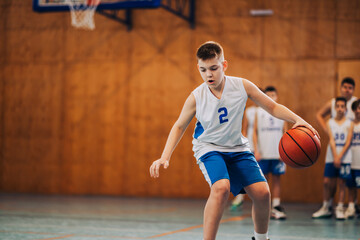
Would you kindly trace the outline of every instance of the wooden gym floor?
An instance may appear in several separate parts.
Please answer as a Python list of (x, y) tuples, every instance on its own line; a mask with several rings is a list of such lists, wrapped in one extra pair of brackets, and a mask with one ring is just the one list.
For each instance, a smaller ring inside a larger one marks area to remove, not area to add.
[[(123, 240), (146, 239), (187, 240), (202, 239), (202, 217), (205, 200), (171, 199), (156, 199), (88, 196), (52, 196), (30, 195), (15, 195), (1, 194), (0, 199), (0, 240), (50, 240), (54, 239), (75, 240), (109, 240), (118, 239)], [(360, 219), (355, 219), (343, 221), (337, 221), (333, 219), (315, 220), (311, 219), (311, 213), (319, 208), (319, 204), (284, 204), (289, 219), (282, 221), (270, 220), (270, 234), (271, 240), (356, 240), (360, 239)], [(253, 234), (253, 227), (250, 214), (251, 202), (245, 202), (241, 209), (234, 212), (226, 210), (219, 230), (217, 239), (226, 240), (249, 240)]]

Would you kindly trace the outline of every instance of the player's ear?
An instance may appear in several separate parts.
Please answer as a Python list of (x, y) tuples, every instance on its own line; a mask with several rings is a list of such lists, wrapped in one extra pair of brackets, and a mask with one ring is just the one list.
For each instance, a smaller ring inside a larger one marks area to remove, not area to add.
[(228, 66), (228, 62), (225, 60), (222, 62), (223, 66), (223, 71), (227, 71), (226, 70)]

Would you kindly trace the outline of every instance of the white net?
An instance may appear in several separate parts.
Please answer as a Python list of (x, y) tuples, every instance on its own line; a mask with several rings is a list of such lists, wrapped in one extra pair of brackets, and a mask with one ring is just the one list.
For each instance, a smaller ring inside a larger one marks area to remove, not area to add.
[(87, 30), (91, 30), (95, 29), (94, 15), (97, 7), (100, 3), (101, 0), (66, 0), (66, 2), (70, 9), (71, 17), (71, 24), (76, 28), (84, 29)]

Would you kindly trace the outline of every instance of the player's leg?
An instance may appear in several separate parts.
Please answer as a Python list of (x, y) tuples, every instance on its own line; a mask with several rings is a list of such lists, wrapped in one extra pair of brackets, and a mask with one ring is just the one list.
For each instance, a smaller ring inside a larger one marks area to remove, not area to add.
[(251, 152), (245, 152), (241, 153), (231, 154), (231, 160), (227, 161), (228, 170), (230, 178), (230, 189), (233, 194), (236, 195), (244, 188), (246, 192), (249, 196), (253, 202), (253, 209), (252, 209), (254, 225), (255, 235), (256, 240), (261, 239), (267, 239), (268, 224), (269, 220), (270, 210), (270, 192), (269, 187), (263, 174), (254, 156)]
[(216, 234), (218, 230), (219, 225), (225, 206), (226, 206), (230, 191), (230, 184), (228, 179), (223, 179), (216, 182), (212, 185), (210, 195), (207, 201), (204, 211), (204, 240), (211, 240), (216, 238)]
[(356, 209), (355, 207), (357, 191), (356, 187), (355, 174), (355, 170), (351, 170), (351, 172), (350, 176), (346, 181), (346, 185), (348, 189), (348, 197), (349, 203), (347, 208), (345, 212), (345, 218), (354, 218), (356, 214)]
[(270, 160), (271, 164), (272, 180), (272, 200), (271, 217), (272, 219), (276, 219), (281, 220), (286, 219), (285, 209), (281, 206), (280, 196), (281, 192), (281, 185), (280, 181), (281, 177), (285, 172), (286, 167), (284, 163), (284, 162), (281, 161), (277, 159), (275, 160)]
[(345, 211), (344, 207), (345, 193), (346, 186), (345, 185), (345, 180), (341, 178), (339, 180), (339, 197), (338, 202), (335, 213), (336, 215), (336, 219), (339, 220), (345, 220)]
[(346, 219), (344, 203), (345, 199), (346, 184), (346, 180), (351, 178), (351, 165), (349, 164), (341, 164), (340, 172), (339, 177), (339, 195), (338, 204), (336, 208), (336, 219), (339, 220), (344, 220)]
[(311, 218), (328, 218), (332, 216), (332, 203), (336, 192), (337, 178), (338, 174), (339, 176), (339, 170), (334, 167), (333, 163), (326, 163), (324, 171), (323, 186), (323, 203), (320, 209), (313, 214)]
[(246, 191), (253, 203), (252, 210), (252, 216), (254, 224), (254, 229), (256, 233), (261, 234), (267, 234), (270, 215), (270, 191), (267, 182), (258, 182), (245, 187)]
[(203, 228), (204, 236), (204, 240), (212, 240), (216, 238), (216, 235), (222, 215), (228, 199), (230, 191), (230, 187), (229, 176), (225, 162), (221, 153), (217, 152), (209, 152), (200, 158), (199, 166), (209, 184), (211, 188), (209, 197), (204, 210), (204, 224)]

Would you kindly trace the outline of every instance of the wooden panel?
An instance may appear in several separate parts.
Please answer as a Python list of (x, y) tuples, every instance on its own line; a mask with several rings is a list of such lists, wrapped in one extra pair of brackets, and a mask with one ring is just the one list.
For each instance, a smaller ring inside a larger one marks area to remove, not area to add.
[(336, 54), (338, 58), (343, 58), (358, 59), (360, 54), (360, 47), (358, 43), (360, 42), (360, 21), (338, 21), (337, 23), (336, 46)]
[(70, 14), (67, 12), (40, 13), (32, 11), (32, 1), (12, 0), (10, 1), (4, 1), (9, 3), (9, 6), (7, 10), (7, 21), (5, 21), (5, 27), (9, 30), (24, 30), (24, 29), (37, 31), (46, 30), (58, 30), (63, 29), (65, 25), (70, 25)]
[(265, 57), (274, 59), (279, 58), (315, 58), (334, 57), (334, 41), (335, 21), (321, 20), (295, 19), (282, 19), (274, 18), (265, 21), (264, 46), (264, 53)]
[[(118, 193), (122, 182), (122, 165), (124, 162), (125, 121), (126, 113), (124, 107), (126, 103), (127, 89), (126, 77), (127, 73), (124, 62), (114, 62), (116, 63), (88, 64), (80, 64), (69, 65), (66, 73), (65, 94), (64, 98), (65, 102), (64, 131), (64, 178), (69, 180), (70, 184), (62, 186), (64, 191), (74, 193), (80, 192), (84, 193), (88, 191), (95, 193), (109, 192)], [(107, 174), (115, 178), (110, 179), (102, 174), (105, 169)], [(113, 165), (113, 172), (109, 172), (107, 165)], [(113, 184), (112, 191), (108, 188)], [(95, 172), (90, 168), (96, 168)], [(67, 167), (72, 170), (66, 171)], [(107, 188), (102, 188), (104, 184)]]
[(4, 77), (5, 81), (4, 86), (6, 89), (3, 99), (4, 103), (3, 115), (4, 113), (3, 126), (4, 131), (3, 138), (3, 162), (5, 170), (4, 177), (4, 183), (5, 189), (14, 191), (18, 190), (22, 191), (21, 185), (17, 188), (18, 174), (13, 175), (12, 169), (16, 170), (16, 165), (22, 168), (37, 169), (34, 173), (32, 170), (21, 172), (28, 179), (26, 184), (33, 184), (40, 187), (47, 183), (40, 180), (42, 176), (48, 176), (37, 168), (38, 165), (49, 165), (53, 166), (59, 164), (59, 159), (61, 148), (60, 132), (61, 106), (61, 79), (59, 78), (62, 67), (58, 65), (54, 66), (42, 65), (28, 65), (28, 66), (20, 65), (10, 65), (4, 68)]
[(62, 30), (54, 30), (51, 29), (47, 30), (36, 31), (35, 35), (33, 30), (7, 30), (7, 44), (6, 55), (8, 62), (15, 62), (30, 63), (34, 62), (49, 63), (59, 62), (62, 58), (63, 52), (60, 50), (63, 48), (63, 44), (62, 40), (63, 32)]
[(319, 0), (315, 1), (309, 0), (272, 0), (265, 4), (270, 8), (273, 9), (276, 17), (284, 18), (289, 19), (311, 19), (315, 20), (322, 19), (334, 19), (336, 15), (337, 9), (337, 5), (339, 1), (333, 0)]

